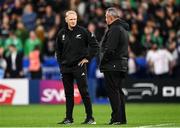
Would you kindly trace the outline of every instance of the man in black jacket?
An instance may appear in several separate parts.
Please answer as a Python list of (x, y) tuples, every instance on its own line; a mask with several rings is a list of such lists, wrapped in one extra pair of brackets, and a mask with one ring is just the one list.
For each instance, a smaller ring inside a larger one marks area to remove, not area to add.
[(9, 56), (7, 58), (7, 65), (6, 74), (6, 78), (23, 78), (24, 75), (23, 70), (23, 64), (22, 66), (23, 62), (23, 54), (20, 52), (18, 52), (16, 46), (14, 44), (10, 44), (12, 45), (8, 45), (10, 46), (8, 47), (10, 52)]
[(104, 73), (106, 88), (107, 86), (107, 91), (111, 106), (112, 109), (111, 120), (109, 124), (126, 124), (125, 103), (125, 99), (124, 94), (122, 90), (123, 82), (125, 79), (126, 74), (128, 69), (128, 33), (129, 25), (124, 21), (120, 19), (119, 18), (119, 11), (115, 8), (108, 8), (106, 12), (106, 21), (108, 25), (108, 29), (103, 38), (101, 46), (100, 59), (101, 60), (100, 65), (100, 71)]
[(56, 51), (57, 59), (61, 67), (62, 78), (65, 91), (66, 101), (66, 118), (61, 122), (58, 124), (69, 124), (73, 123), (72, 112), (73, 114), (74, 98), (74, 88), (73, 83), (75, 78), (77, 83), (84, 105), (85, 105), (85, 109), (87, 116), (83, 124), (94, 124), (96, 123), (92, 115), (92, 107), (89, 95), (87, 89), (87, 76), (86, 65), (90, 60), (92, 58), (96, 55), (97, 55), (99, 47), (94, 35), (89, 32), (84, 28), (77, 25), (77, 15), (75, 11), (67, 11), (66, 14), (65, 21), (66, 19), (67, 26), (59, 31), (56, 43)]

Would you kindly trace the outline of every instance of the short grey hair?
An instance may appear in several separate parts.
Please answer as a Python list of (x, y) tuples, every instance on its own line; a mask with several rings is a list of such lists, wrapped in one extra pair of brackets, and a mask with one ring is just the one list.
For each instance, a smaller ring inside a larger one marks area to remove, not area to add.
[(115, 18), (120, 18), (120, 12), (117, 8), (113, 7), (111, 7), (107, 9), (106, 12), (107, 13)]

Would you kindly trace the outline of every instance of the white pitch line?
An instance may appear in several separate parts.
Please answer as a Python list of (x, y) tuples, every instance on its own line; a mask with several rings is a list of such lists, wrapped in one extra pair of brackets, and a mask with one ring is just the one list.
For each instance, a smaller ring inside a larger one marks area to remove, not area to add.
[[(127, 126), (127, 128), (149, 128), (160, 127), (158, 128), (168, 126), (168, 128), (180, 128), (180, 127), (174, 126), (169, 126), (171, 125), (175, 125), (175, 123), (165, 123), (163, 124), (157, 124), (151, 125), (137, 126), (133, 127), (135, 126)], [(44, 128), (66, 128), (68, 127), (59, 126), (58, 127), (42, 127)], [(78, 127), (74, 126), (69, 128), (87, 128), (84, 126), (78, 126), (80, 127), (76, 126)], [(42, 128), (41, 126), (39, 127), (20, 127), (23, 128)], [(18, 127), (0, 127), (1, 128), (20, 128)], [(97, 126), (96, 128), (106, 128), (107, 127), (101, 126)], [(115, 128), (112, 126), (109, 127), (108, 125), (107, 128)], [(96, 127), (90, 127), (92, 126), (88, 127), (89, 128), (94, 128)], [(115, 124), (114, 126), (116, 126)]]
[(158, 127), (165, 126), (174, 125), (176, 123), (167, 123), (163, 124), (150, 125), (141, 126), (137, 127), (138, 128), (145, 128), (154, 127)]

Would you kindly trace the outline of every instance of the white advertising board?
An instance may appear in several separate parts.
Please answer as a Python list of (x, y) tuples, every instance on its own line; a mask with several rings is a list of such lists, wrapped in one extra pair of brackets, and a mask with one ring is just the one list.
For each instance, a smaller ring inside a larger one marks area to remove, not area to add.
[(1, 79), (0, 82), (0, 105), (4, 104), (17, 105), (25, 105), (29, 104), (29, 84), (28, 79)]

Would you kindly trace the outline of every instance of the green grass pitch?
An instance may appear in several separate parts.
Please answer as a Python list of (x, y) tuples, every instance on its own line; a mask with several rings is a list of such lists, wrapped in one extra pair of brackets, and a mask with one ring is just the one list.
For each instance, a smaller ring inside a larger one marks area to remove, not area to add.
[[(75, 105), (74, 110), (74, 124), (66, 126), (67, 125), (58, 125), (57, 122), (62, 120), (64, 118), (65, 110), (65, 106), (63, 105), (39, 105), (17, 106), (0, 106), (0, 127), (11, 127), (9, 126), (18, 127), (120, 127), (118, 126), (110, 126), (106, 124), (109, 122), (111, 110), (109, 104), (103, 105), (99, 105), (93, 104), (94, 116), (96, 120), (97, 124), (95, 125), (82, 125), (80, 124), (83, 120), (84, 122), (85, 114), (83, 105)], [(149, 127), (180, 127), (180, 104), (135, 104), (129, 103), (126, 105), (126, 109), (128, 124), (125, 125), (121, 125), (121, 127), (140, 127), (144, 128)]]

